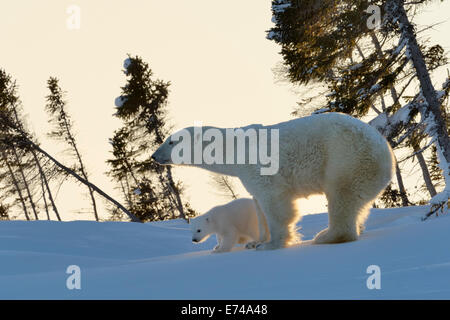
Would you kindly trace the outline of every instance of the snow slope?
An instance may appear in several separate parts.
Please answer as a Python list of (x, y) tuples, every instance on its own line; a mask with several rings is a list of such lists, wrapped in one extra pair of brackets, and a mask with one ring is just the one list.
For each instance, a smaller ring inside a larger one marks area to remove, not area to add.
[[(192, 244), (187, 225), (182, 221), (173, 221), (143, 224), (118, 222), (87, 222), (9, 221), (0, 223), (0, 299), (7, 299), (189, 299), (450, 299), (450, 216), (445, 215), (422, 222), (420, 218), (428, 211), (426, 206), (394, 209), (373, 210), (365, 232), (359, 241), (332, 245), (312, 245), (308, 240), (296, 247), (272, 251), (236, 250), (230, 253), (210, 254), (215, 242), (214, 237), (199, 245)], [(327, 214), (305, 216), (300, 224), (306, 241), (316, 233), (327, 225)], [(81, 272), (81, 290), (68, 290), (66, 284), (68, 265), (79, 265)], [(366, 285), (368, 265), (378, 265), (381, 269), (381, 290), (369, 290)]]

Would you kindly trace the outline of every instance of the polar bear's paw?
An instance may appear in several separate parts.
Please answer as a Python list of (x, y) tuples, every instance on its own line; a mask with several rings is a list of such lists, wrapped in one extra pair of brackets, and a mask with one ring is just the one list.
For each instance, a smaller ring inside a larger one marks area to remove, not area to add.
[(268, 242), (260, 243), (256, 246), (256, 250), (272, 250), (279, 249), (284, 247), (282, 243), (278, 241), (270, 241)]
[(220, 246), (221, 245), (217, 245), (213, 248), (212, 253), (221, 253), (231, 251), (231, 250), (232, 249), (228, 250), (227, 249)]
[(212, 251), (212, 253), (218, 253), (227, 252), (218, 246), (216, 246)]
[(341, 243), (345, 242), (354, 241), (358, 239), (358, 237), (357, 233), (347, 232), (335, 232), (331, 231), (331, 233), (328, 228), (319, 232), (314, 238), (314, 243), (317, 244), (337, 243)]
[(261, 243), (257, 241), (250, 241), (252, 242), (248, 242), (245, 246), (246, 249), (254, 249)]
[(365, 230), (365, 225), (363, 224), (359, 224), (359, 227), (358, 232), (359, 230), (359, 235), (361, 235)]

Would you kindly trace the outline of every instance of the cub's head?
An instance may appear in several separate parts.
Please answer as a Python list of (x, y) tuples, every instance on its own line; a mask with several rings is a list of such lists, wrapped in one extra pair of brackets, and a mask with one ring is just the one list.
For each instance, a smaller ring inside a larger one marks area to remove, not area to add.
[(211, 234), (211, 226), (212, 222), (211, 221), (211, 217), (210, 217), (206, 215), (202, 215), (190, 220), (190, 226), (192, 234), (192, 242), (196, 243), (200, 243), (203, 242), (208, 239), (208, 238)]

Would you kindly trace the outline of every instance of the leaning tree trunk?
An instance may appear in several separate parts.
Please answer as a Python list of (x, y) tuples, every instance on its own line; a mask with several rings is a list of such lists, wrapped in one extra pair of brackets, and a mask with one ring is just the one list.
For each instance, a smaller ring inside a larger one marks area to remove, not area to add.
[(18, 155), (17, 152), (16, 148), (14, 146), (11, 148), (15, 157), (19, 171), (23, 181), (27, 195), (33, 211), (36, 220), (39, 220), (38, 214), (35, 205), (26, 177), (23, 170), (22, 164)]
[(51, 220), (50, 217), (49, 213), (48, 204), (47, 202), (45, 188), (42, 176), (41, 174), (40, 179), (41, 183), (42, 197), (44, 202), (44, 206), (47, 218), (47, 220)]
[[(86, 181), (88, 181), (88, 177), (82, 161), (80, 153), (79, 154), (78, 149), (76, 146), (74, 139), (71, 137), (73, 145), (80, 167), (81, 173), (83, 177)], [(89, 195), (90, 193), (91, 201), (93, 206), (94, 214), (96, 221), (99, 221), (99, 217), (98, 215), (96, 203), (94, 193), (91, 187), (88, 184)]]
[(387, 9), (393, 14), (393, 18), (398, 21), (401, 35), (406, 41), (406, 46), (408, 51), (408, 55), (416, 71), (417, 75), (423, 95), (427, 103), (425, 110), (420, 110), (422, 117), (428, 121), (428, 132), (435, 140), (435, 144), (440, 155), (440, 165), (443, 171), (447, 189), (450, 185), (450, 140), (447, 131), (446, 122), (442, 114), (440, 103), (430, 78), (423, 55), (417, 41), (413, 25), (410, 22), (404, 7), (404, 0), (390, 0), (387, 5)]
[[(70, 143), (69, 143), (73, 149), (77, 158), (77, 160), (80, 166), (80, 170), (83, 178), (88, 182), (89, 182), (89, 180), (80, 154), (78, 150), (74, 136), (72, 134), (67, 118), (65, 118), (64, 121), (64, 128), (66, 132), (67, 136), (70, 141)], [(92, 189), (89, 184), (86, 184), (87, 187), (89, 192), (94, 212), (94, 214), (96, 221), (99, 221), (99, 217), (98, 215), (96, 203), (93, 190)]]
[(34, 149), (30, 150), (33, 156), (37, 166), (41, 175), (42, 182), (43, 182), (46, 188), (48, 196), (52, 206), (52, 208), (58, 220), (58, 221), (62, 221), (60, 216), (54, 200), (53, 197), (52, 193), (49, 186), (48, 180), (44, 171), (41, 165), (38, 157)]
[(53, 162), (57, 166), (64, 171), (74, 177), (82, 183), (89, 187), (94, 191), (98, 193), (108, 200), (114, 204), (120, 209), (134, 222), (143, 222), (131, 213), (117, 201), (93, 184), (87, 180), (83, 178), (75, 172), (62, 164), (41, 148), (33, 142), (28, 139), (26, 141), (30, 146)]
[(410, 203), (408, 198), (407, 197), (406, 189), (405, 188), (401, 174), (400, 169), (397, 163), (396, 164), (396, 175), (399, 188), (400, 192), (400, 196), (402, 201), (402, 206), (409, 206)]
[[(398, 187), (399, 187), (400, 197), (402, 201), (402, 206), (409, 206), (410, 202), (407, 195), (406, 189), (404, 185), (403, 179), (400, 168), (397, 162), (396, 163), (395, 170)], [(387, 123), (388, 127), (390, 125), (389, 116), (388, 116), (386, 107), (385, 102), (383, 96), (381, 96), (382, 110), (386, 115)], [(392, 146), (392, 140), (388, 137), (388, 141), (391, 146)], [(394, 149), (393, 146), (392, 149)]]
[[(397, 161), (396, 163), (395, 170), (398, 187), (399, 187), (400, 197), (402, 201), (402, 206), (409, 206), (410, 202), (408, 198), (405, 186), (404, 187), (403, 176), (402, 178), (400, 167), (399, 168)], [(385, 102), (383, 96), (381, 96), (382, 111), (386, 114), (387, 123), (388, 127), (390, 124), (389, 117), (387, 113)], [(392, 146), (392, 140), (388, 139), (389, 144)]]
[(431, 197), (434, 197), (437, 193), (432, 181), (426, 162), (420, 149), (418, 145), (415, 145), (414, 148), (415, 155), (422, 170), (423, 179), (424, 179), (426, 187)]
[[(414, 148), (413, 148), (422, 171), (423, 178), (428, 191), (432, 197), (437, 194), (431, 179), (427, 165), (422, 153), (417, 151), (420, 149), (418, 145), (414, 145)], [(370, 35), (378, 56), (383, 57), (381, 45), (374, 31), (370, 31)], [(390, 90), (391, 96), (394, 104), (399, 103), (399, 98), (395, 86), (391, 85)]]
[(22, 205), (23, 210), (26, 218), (26, 220), (30, 220), (30, 219), (24, 198), (18, 182), (12, 169), (7, 158), (7, 156), (3, 150), (2, 153), (3, 160), (6, 164), (10, 175), (17, 192), (18, 192), (19, 198)]
[[(30, 191), (29, 186), (23, 171), (22, 165), (17, 153), (15, 146), (12, 146), (12, 150), (17, 162), (17, 164), (23, 180), (32, 209), (35, 216), (36, 220), (39, 220), (38, 216), (32, 196)], [(14, 104), (12, 109), (14, 117), (16, 124), (22, 132), (25, 132), (23, 124), (20, 119), (19, 116), (17, 109), (15, 105)]]

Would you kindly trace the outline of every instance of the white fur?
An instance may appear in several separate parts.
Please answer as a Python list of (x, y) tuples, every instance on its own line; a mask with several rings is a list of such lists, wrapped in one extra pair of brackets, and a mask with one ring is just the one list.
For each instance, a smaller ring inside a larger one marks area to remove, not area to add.
[[(257, 202), (266, 216), (270, 234), (270, 241), (260, 244), (257, 249), (276, 249), (298, 242), (299, 236), (296, 231), (296, 224), (300, 218), (293, 205), (295, 199), (315, 194), (325, 194), (328, 200), (329, 218), (329, 227), (318, 233), (314, 239), (315, 243), (332, 243), (356, 240), (367, 217), (372, 203), (388, 184), (393, 174), (394, 164), (394, 157), (391, 149), (386, 141), (376, 129), (350, 116), (338, 113), (327, 113), (302, 118), (278, 124), (263, 127), (269, 129), (279, 129), (279, 172), (274, 175), (260, 175), (261, 164), (253, 165), (248, 164), (240, 165), (196, 164), (196, 166), (212, 171), (239, 177), (244, 186)], [(168, 138), (153, 155), (157, 162), (169, 164), (166, 160), (170, 158), (171, 146)], [(186, 129), (193, 132), (193, 128)]]
[[(229, 251), (237, 244), (247, 244), (246, 247), (250, 248), (260, 241), (259, 223), (258, 218), (257, 208), (253, 199), (241, 198), (232, 201), (224, 205), (214, 207), (204, 214), (192, 219), (190, 223), (192, 235), (192, 241), (198, 243), (205, 241), (211, 234), (216, 234), (218, 245), (214, 248), (213, 252), (225, 252)], [(263, 237), (266, 233), (265, 219), (262, 222)]]

